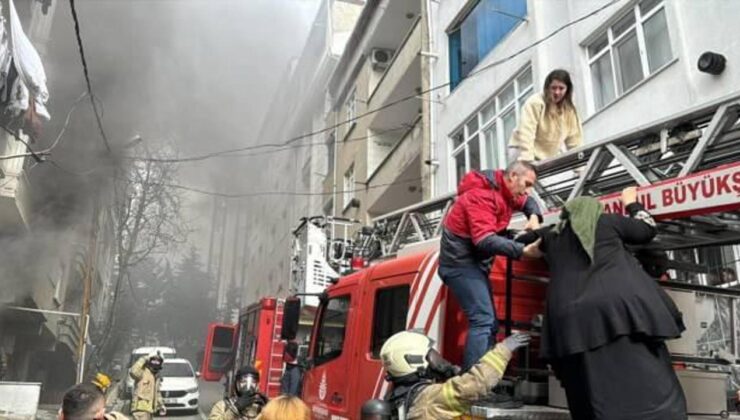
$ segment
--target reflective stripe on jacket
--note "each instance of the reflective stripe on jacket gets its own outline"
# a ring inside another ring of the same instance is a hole
[[[407,420],[446,419],[451,419],[469,413],[472,403],[488,395],[492,389],[502,378],[512,354],[504,345],[499,343],[495,348],[489,351],[466,373],[449,379],[443,383],[429,385],[422,390],[414,400],[408,412]]]

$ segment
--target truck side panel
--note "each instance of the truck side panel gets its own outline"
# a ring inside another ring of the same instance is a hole
[[[350,393],[362,379],[358,377],[355,363],[356,349],[353,345],[356,335],[361,333],[358,326],[360,316],[365,312],[359,309],[361,295],[357,281],[350,281],[346,285],[332,289],[326,304],[321,306],[316,316],[309,353],[311,368],[305,372],[303,384],[303,399],[311,408],[314,419],[347,419],[356,417],[349,405]],[[366,271],[353,275],[355,280],[366,275]]]

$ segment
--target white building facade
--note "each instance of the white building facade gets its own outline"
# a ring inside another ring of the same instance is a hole
[[[433,91],[434,160],[438,162],[435,196],[454,191],[462,173],[475,168],[502,168],[506,166],[506,144],[518,120],[520,108],[530,94],[541,92],[546,74],[559,67],[570,72],[574,85],[573,99],[583,123],[585,143],[595,142],[740,91],[740,73],[732,70],[733,63],[740,62],[740,39],[735,34],[734,22],[740,15],[740,3],[715,0],[700,2],[685,0],[668,1],[650,0],[589,1],[577,0],[552,1],[542,0],[449,0],[432,3],[434,62],[432,87],[442,87]],[[704,52],[714,52],[726,58],[726,69],[718,75],[700,71],[696,63]]]
[[[330,148],[326,143],[326,134],[306,135],[323,129],[325,117],[328,110],[326,86],[365,2],[356,0],[322,0],[300,57],[296,58],[285,71],[276,93],[273,97],[259,131],[260,143],[282,143],[294,138],[283,150],[261,156],[253,161],[260,174],[253,184],[261,191],[290,192],[247,199],[247,228],[249,239],[246,248],[246,280],[242,295],[243,306],[269,295],[285,296],[296,290],[290,291],[292,230],[298,224],[299,218],[322,213],[323,198],[321,192],[324,179],[333,175],[330,163]]]

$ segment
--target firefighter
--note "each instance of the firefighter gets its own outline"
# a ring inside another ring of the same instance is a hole
[[[438,274],[461,306],[469,323],[469,330],[463,356],[463,370],[468,369],[481,358],[494,343],[498,325],[492,298],[493,293],[489,279],[490,260],[497,255],[518,259],[522,257],[542,257],[537,244],[526,245],[508,238],[504,234],[509,224],[513,211],[522,211],[528,219],[525,229],[537,229],[542,219],[539,207],[528,193],[536,181],[535,167],[525,162],[514,162],[504,171],[474,171],[467,173],[458,186],[457,198],[444,219],[440,249]]]
[[[221,400],[214,405],[209,415],[208,420],[215,420],[255,419],[259,418],[261,410],[267,402],[267,397],[259,392],[258,386],[260,377],[259,373],[253,366],[244,366],[238,370],[234,376],[233,386],[234,396]]]
[[[131,368],[128,374],[133,378],[135,382],[133,398],[131,404],[131,410],[133,417],[137,420],[151,420],[156,411],[161,415],[166,415],[166,410],[159,390],[161,379],[158,375],[162,368],[164,360],[159,353],[153,353],[139,358]]]
[[[393,389],[386,398],[396,410],[399,417],[409,420],[438,419],[447,419],[456,418],[469,412],[471,401],[479,400],[487,396],[491,388],[499,382],[514,351],[529,344],[530,335],[521,333],[514,333],[483,355],[480,360],[466,372],[459,374],[459,369],[445,360],[433,347],[434,341],[422,333],[413,331],[402,331],[391,336],[381,348],[380,356],[387,373],[387,379],[392,382]]]
[[[74,386],[65,392],[60,410],[58,414],[58,420],[127,420],[127,417],[120,413],[115,412],[105,413],[105,396],[96,385],[89,383],[82,383]]]

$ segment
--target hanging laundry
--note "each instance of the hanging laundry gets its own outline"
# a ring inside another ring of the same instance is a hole
[[[7,26],[4,17],[0,34],[0,78],[0,98],[4,100],[6,113],[16,117],[29,110],[46,120],[51,119],[45,105],[49,98],[46,76],[40,56],[24,32],[13,1],[9,0],[9,21]],[[13,81],[11,65],[17,73],[17,77]],[[29,101],[34,101],[33,106],[29,107]]]

